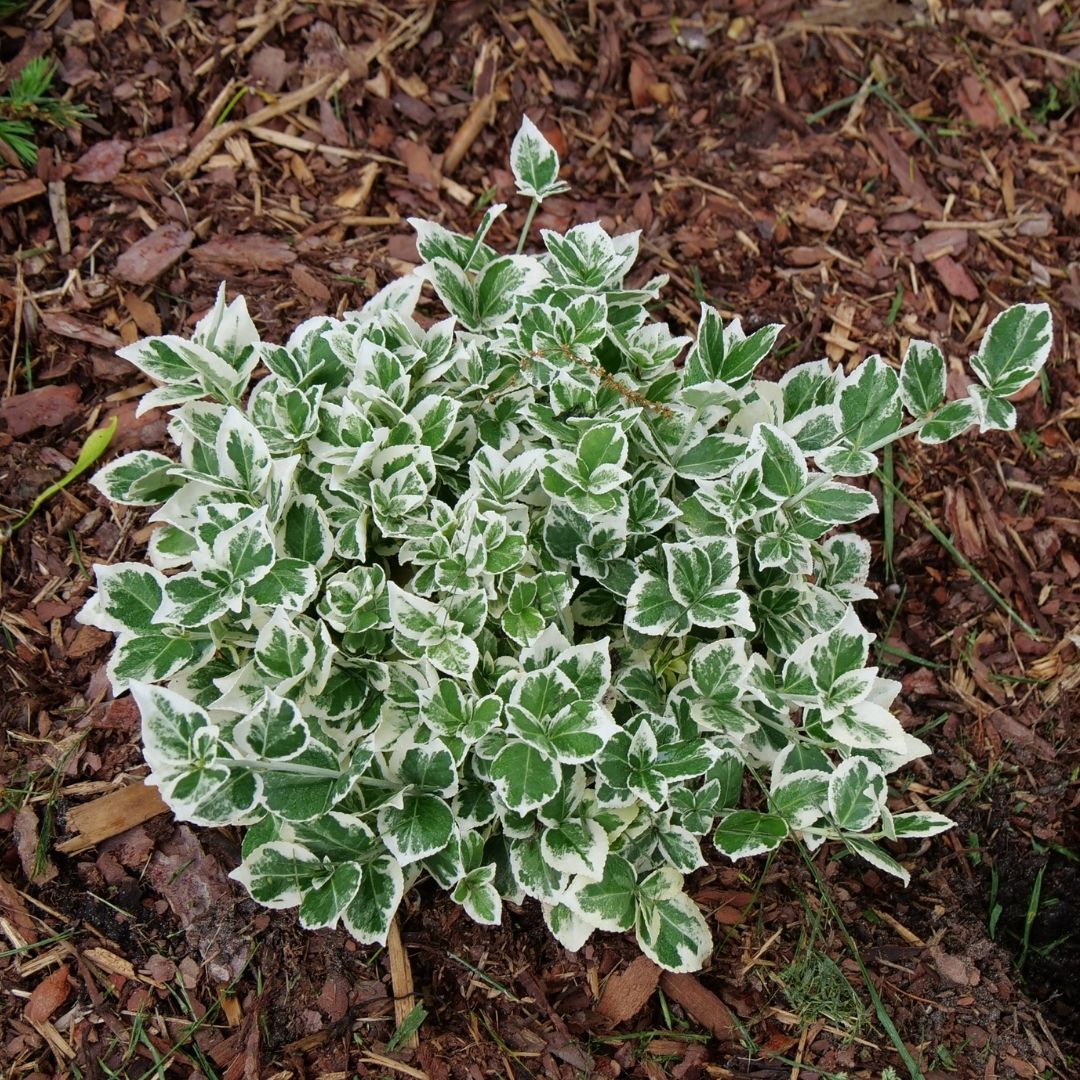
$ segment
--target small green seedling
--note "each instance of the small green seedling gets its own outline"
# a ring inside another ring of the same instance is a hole
[[[88,436],[76,461],[69,471],[35,498],[26,512],[8,531],[8,536],[12,535],[26,524],[43,505],[96,463],[106,451],[115,433],[118,419],[114,416],[106,425],[94,431]]]
[[[91,117],[91,113],[83,107],[52,96],[51,90],[57,69],[56,62],[44,57],[37,57],[28,62],[0,99],[0,140],[6,144],[24,166],[32,167],[37,163],[36,125],[43,124],[58,128],[72,127]]]

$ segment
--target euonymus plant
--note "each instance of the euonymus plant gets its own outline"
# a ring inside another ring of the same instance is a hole
[[[853,604],[868,598],[869,543],[843,528],[877,509],[864,483],[882,448],[905,435],[938,444],[972,427],[1010,429],[1016,417],[1008,398],[1039,373],[1051,345],[1048,307],[1018,305],[995,318],[970,366],[978,380],[964,399],[946,402],[946,360],[934,344],[912,342],[898,371],[874,355],[847,374],[822,360],[793,367],[776,383],[753,378],[781,328],[770,324],[751,333],[704,305],[696,338],[679,336],[649,315],[665,279],[627,285],[639,234],[611,236],[596,222],[542,235],[543,253],[499,255],[485,240],[504,206],[493,205],[470,237],[415,219],[422,266],[343,318],[311,318],[283,346],[261,341],[241,297],[226,306],[224,292],[190,337],[149,337],[120,353],[159,384],[139,407],[169,406],[178,459],[142,450],[113,461],[94,481],[113,503],[157,508],[148,562],[96,566],[98,589],[80,617],[119,636],[108,668],[115,693],[131,690],[140,708],[150,777],[179,818],[206,825],[247,825],[237,878],[267,907],[297,907],[305,928],[344,926],[361,942],[382,942],[405,890],[428,874],[480,923],[499,923],[503,899],[536,898],[555,937],[574,950],[596,929],[634,932],[643,951],[671,971],[699,969],[711,951],[708,925],[684,889],[684,876],[704,864],[702,837],[732,860],[772,851],[792,836],[814,849],[829,839],[905,882],[909,874],[881,842],[933,835],[950,825],[940,814],[888,810],[886,775],[929,750],[889,712],[900,685],[879,675]],[[536,206],[563,188],[556,154],[527,119],[511,148],[518,190]],[[436,302],[448,318],[416,317]]]

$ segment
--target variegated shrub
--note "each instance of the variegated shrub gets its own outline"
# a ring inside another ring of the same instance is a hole
[[[970,429],[1011,428],[1016,416],[1007,399],[1039,373],[1051,345],[1046,306],[1014,306],[994,319],[971,366],[977,379],[966,398],[946,402],[946,363],[937,346],[913,341],[898,372],[874,355],[848,375],[823,361],[794,366],[776,384],[753,377],[781,329],[769,324],[749,334],[706,305],[694,339],[649,316],[664,279],[628,285],[639,236],[611,236],[596,222],[542,235],[544,253],[499,255],[485,240],[503,207],[495,205],[471,238],[414,220],[423,266],[344,317],[310,319],[282,346],[261,341],[242,298],[219,301],[190,337],[147,338],[120,353],[159,384],[140,407],[169,406],[178,459],[142,450],[110,463],[95,481],[113,503],[157,508],[148,562],[96,566],[98,589],[81,618],[118,635],[109,670],[115,693],[131,690],[140,708],[150,778],[181,820],[247,826],[237,879],[267,907],[297,907],[304,927],[344,926],[361,942],[383,941],[405,889],[429,874],[478,922],[499,923],[503,900],[537,899],[556,938],[575,949],[595,930],[634,931],[642,949],[668,970],[698,969],[712,949],[706,922],[684,890],[684,876],[704,865],[703,836],[731,860],[766,853],[794,836],[813,849],[830,840],[905,881],[909,874],[881,842],[933,835],[950,824],[933,812],[889,812],[886,775],[928,751],[889,711],[900,684],[880,676],[853,604],[868,598],[869,542],[841,528],[876,511],[865,483],[882,448],[906,434],[936,444]],[[537,204],[562,188],[556,154],[527,120],[511,150],[519,190]],[[416,318],[417,304],[450,317]]]

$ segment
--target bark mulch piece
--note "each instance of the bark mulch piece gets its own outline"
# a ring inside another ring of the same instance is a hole
[[[4,79],[39,54],[58,59],[60,88],[96,114],[79,131],[45,132],[36,169],[0,169],[0,469],[10,521],[73,463],[88,432],[118,415],[117,447],[162,446],[164,416],[133,417],[146,383],[114,350],[150,332],[184,332],[212,302],[220,280],[245,293],[265,337],[282,339],[307,316],[351,308],[418,260],[405,217],[419,214],[467,231],[481,196],[509,203],[493,239],[513,244],[528,207],[514,197],[507,148],[525,111],[559,148],[574,194],[545,203],[539,227],[600,219],[609,229],[642,229],[643,275],[667,273],[672,329],[692,329],[703,298],[751,328],[776,320],[788,325],[771,371],[824,355],[847,366],[875,351],[898,359],[912,335],[936,340],[958,372],[997,309],[1013,300],[1049,300],[1058,332],[1047,380],[1020,401],[1021,432],[895,451],[892,535],[871,524],[879,600],[861,613],[882,638],[877,663],[904,684],[902,720],[936,750],[898,777],[898,805],[929,805],[954,815],[960,828],[905,854],[916,873],[905,892],[867,866],[817,859],[896,1029],[928,1078],[1067,1076],[1076,1072],[1080,803],[1077,780],[1080,487],[1077,470],[1080,267],[1075,79],[1080,35],[1063,4],[729,3],[652,2],[316,4],[93,3],[35,5],[0,28]],[[509,906],[501,928],[478,928],[427,883],[406,897],[396,953],[359,947],[342,932],[302,933],[290,914],[260,910],[226,876],[239,857],[236,832],[179,827],[144,793],[136,709],[108,696],[106,638],[76,624],[94,563],[143,558],[147,515],[111,507],[80,477],[3,546],[0,853],[0,1071],[6,1075],[290,1077],[785,1077],[906,1071],[875,1019],[823,1015],[784,994],[778,974],[816,950],[865,998],[860,973],[826,918],[798,853],[732,869],[715,858],[690,884],[720,943],[709,969],[695,976],[659,976],[624,938],[599,934],[576,955],[552,942],[535,907]],[[407,994],[428,1011],[415,1046],[388,1047]],[[935,521],[1015,614],[1011,615],[928,534],[922,514]]]

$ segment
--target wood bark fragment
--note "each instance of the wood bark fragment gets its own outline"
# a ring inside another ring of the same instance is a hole
[[[66,854],[75,854],[89,849],[104,840],[123,832],[160,814],[169,812],[157,789],[140,782],[129,785],[93,801],[73,808],[67,814],[68,829],[77,834],[56,844],[56,850]]]
[[[703,986],[695,975],[666,972],[660,978],[660,987],[669,998],[677,1003],[717,1038],[723,1041],[733,1041],[738,1039],[739,1030],[729,1009],[717,995]]]
[[[609,977],[597,1010],[615,1025],[630,1019],[642,1009],[654,993],[661,977],[661,969],[649,958],[643,955],[636,958],[627,968]]]
[[[411,966],[401,938],[398,921],[396,916],[390,926],[387,943],[391,974],[391,981],[394,999],[395,1022],[399,1029],[417,1004],[415,995]],[[419,1046],[418,1034],[414,1030],[399,1044],[406,1048],[415,1049]]]

